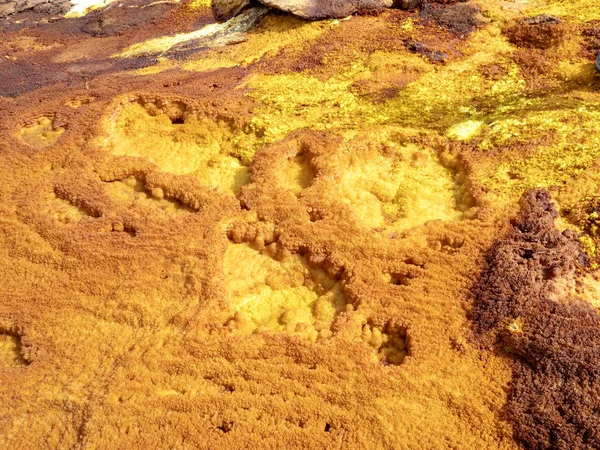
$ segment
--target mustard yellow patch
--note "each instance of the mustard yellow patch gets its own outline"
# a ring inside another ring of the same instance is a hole
[[[199,114],[190,114],[177,119],[170,118],[165,112],[157,111],[152,114],[139,103],[133,102],[122,106],[116,120],[107,121],[107,137],[100,143],[114,155],[125,155],[143,158],[154,163],[163,171],[178,175],[194,175],[206,185],[218,187],[225,193],[238,194],[241,187],[249,181],[249,171],[244,163],[253,153],[252,136],[236,132],[225,121],[217,121]]]
[[[41,116],[32,123],[24,126],[17,132],[17,136],[21,139],[28,145],[39,148],[43,148],[51,146],[57,143],[58,140],[64,132],[66,128],[55,126],[53,117]]]
[[[461,212],[457,210],[457,191],[451,171],[440,164],[435,154],[429,149],[423,149],[411,144],[398,149],[392,157],[376,152],[365,152],[361,154],[351,154],[349,163],[340,180],[340,189],[343,201],[351,206],[357,218],[366,226],[372,228],[392,228],[396,230],[404,230],[415,227],[433,219],[455,220],[460,218]]]
[[[18,337],[11,334],[0,333],[0,367],[18,367],[26,364],[26,363],[21,354],[21,345]]]
[[[326,329],[338,312],[343,311],[346,306],[339,283],[334,280],[322,269],[309,266],[305,258],[298,255],[288,255],[278,260],[264,252],[256,250],[246,244],[238,244],[230,243],[225,254],[223,264],[226,285],[231,307],[242,315],[247,330],[251,331],[272,330],[297,332],[313,341],[328,334],[319,332]]]

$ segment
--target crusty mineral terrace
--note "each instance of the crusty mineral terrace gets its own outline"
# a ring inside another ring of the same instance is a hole
[[[600,292],[600,75],[594,63],[600,50],[600,4],[586,0],[507,0],[395,2],[332,2],[236,1],[211,4],[206,0],[117,0],[103,3],[3,2],[0,6],[0,342],[0,448],[15,449],[145,449],[246,448],[435,449],[599,449],[598,351]]]

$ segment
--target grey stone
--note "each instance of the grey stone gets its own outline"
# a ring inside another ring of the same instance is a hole
[[[16,2],[7,2],[9,3],[0,4],[0,18],[5,17],[9,15],[14,13],[16,10]]]
[[[184,59],[191,55],[209,48],[221,47],[245,41],[247,32],[255,26],[271,9],[263,6],[258,6],[247,10],[225,23],[221,24],[216,28],[202,37],[189,41],[183,42],[172,47],[165,53],[166,56],[177,59]]]
[[[394,0],[260,0],[264,4],[282,10],[307,19],[343,18],[360,11],[376,10],[393,7]]]

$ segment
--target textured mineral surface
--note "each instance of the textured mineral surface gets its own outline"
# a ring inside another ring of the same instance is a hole
[[[0,448],[13,449],[586,449],[600,449],[600,125],[600,3],[587,0],[258,1],[156,0],[2,1],[0,7]]]

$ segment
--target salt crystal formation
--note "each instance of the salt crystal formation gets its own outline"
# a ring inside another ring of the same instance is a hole
[[[600,4],[586,0],[453,1],[371,0],[342,1],[76,0],[69,2],[1,2],[0,24],[0,448],[5,449],[233,449],[237,448],[444,449],[596,449],[600,447],[597,342],[600,331],[600,143],[597,132],[600,119]]]

